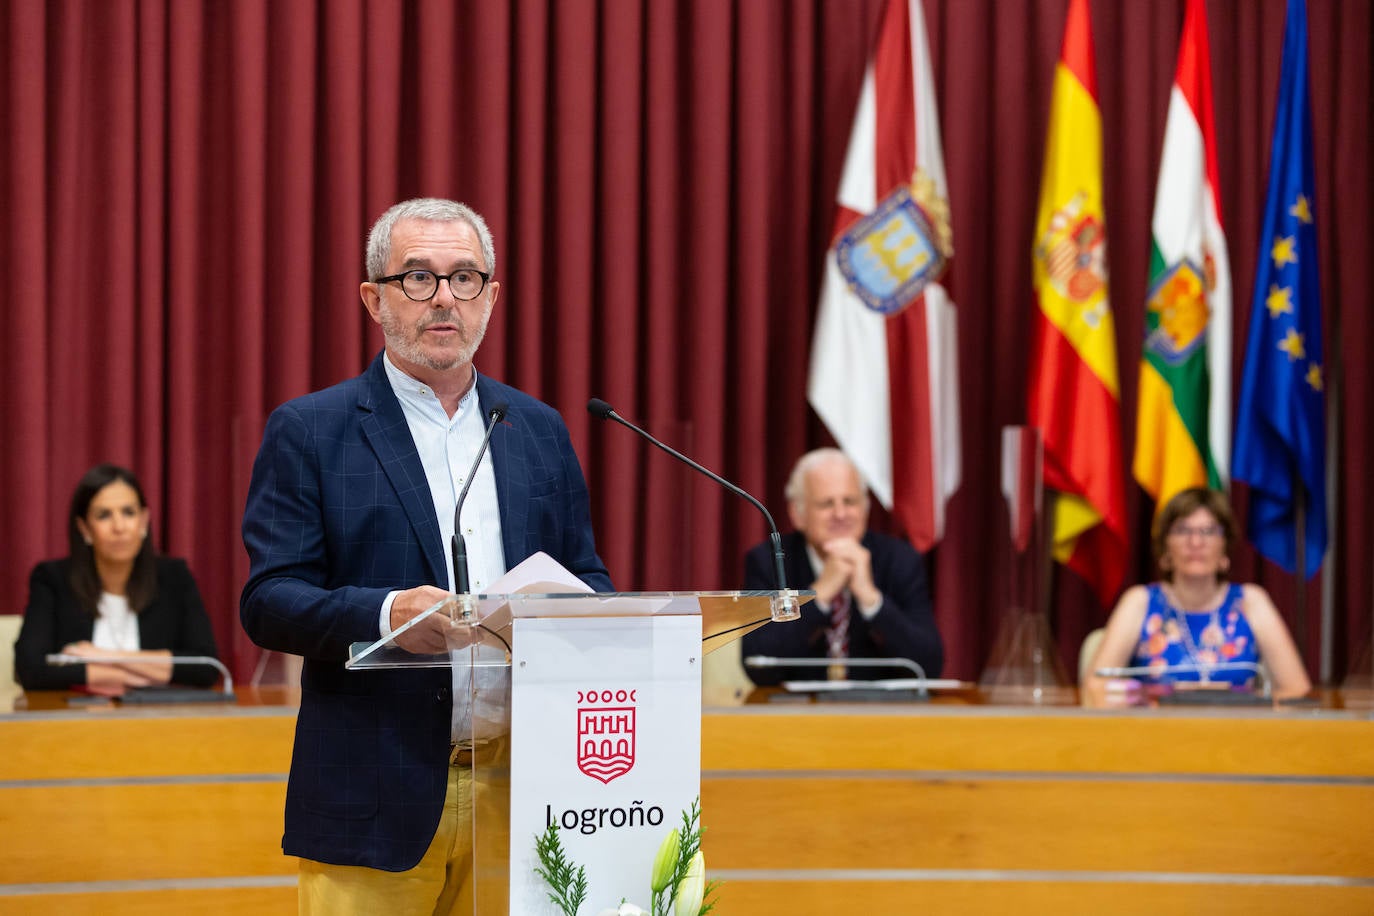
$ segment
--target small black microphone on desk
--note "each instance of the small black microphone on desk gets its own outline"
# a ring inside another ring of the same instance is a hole
[[[763,515],[769,527],[774,557],[776,578],[780,596],[774,607],[772,620],[785,620],[796,619],[800,613],[795,594],[790,594],[786,582],[784,556],[780,534],[771,515],[763,504],[749,493],[659,440],[642,428],[624,419],[606,401],[593,397],[587,404],[590,413],[599,418],[612,420],[630,429],[663,451],[708,477],[733,493],[742,497],[758,509]]]
[[[465,538],[461,530],[460,515],[463,504],[489,444],[495,425],[503,419],[508,409],[507,402],[499,402],[488,409],[488,421],[484,436],[475,459],[456,502],[454,513],[454,533],[452,543],[452,555],[455,585],[455,593],[461,595],[467,594],[470,589],[470,581]]]

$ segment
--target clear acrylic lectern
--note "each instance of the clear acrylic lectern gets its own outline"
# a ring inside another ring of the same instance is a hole
[[[555,822],[567,858],[586,868],[589,892],[586,910],[596,912],[642,896],[660,840],[700,793],[700,681],[703,656],[768,622],[795,619],[814,591],[767,591],[619,593],[527,593],[450,596],[383,641],[354,644],[345,667],[360,672],[382,668],[443,667],[454,671],[457,777],[473,813],[471,873],[459,910],[487,914],[550,912],[546,888],[535,873],[534,838]],[[394,639],[436,614],[447,620],[450,651],[431,655],[412,654],[396,645]]]

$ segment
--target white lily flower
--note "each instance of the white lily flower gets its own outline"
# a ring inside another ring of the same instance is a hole
[[[705,887],[704,854],[699,849],[691,859],[686,873],[678,888],[674,903],[674,916],[698,916],[702,905]]]

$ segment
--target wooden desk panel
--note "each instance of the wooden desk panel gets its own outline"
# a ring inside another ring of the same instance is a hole
[[[703,719],[703,800],[709,870],[726,881],[718,913],[945,912],[1187,912],[1224,900],[1247,912],[1374,912],[1374,720],[1330,712],[1258,712],[1025,710],[971,706],[850,707],[816,705],[708,710]],[[0,859],[0,912],[292,912],[295,860],[280,855],[282,808],[295,716],[293,707],[254,707],[250,696],[235,708],[73,710],[0,716],[0,836],[25,838]]]
[[[295,859],[282,855],[280,845],[285,792],[296,713],[295,707],[258,705],[282,700],[279,693],[241,691],[240,705],[130,708],[88,707],[67,709],[61,694],[30,694],[35,709],[0,717],[0,837],[6,837],[6,852],[0,859],[0,913],[117,913],[160,914],[195,912],[247,914],[295,913]]]
[[[285,779],[271,782],[212,782],[65,786],[60,788],[0,788],[0,837],[24,837],[23,843],[10,843],[0,863],[2,883],[36,883],[218,878],[296,874],[296,860],[281,854]]]
[[[889,707],[877,714],[868,707],[801,706],[751,707],[709,713],[703,720],[703,768],[764,770],[889,769],[943,771],[1217,774],[1230,775],[1374,776],[1374,720],[1323,713],[1237,711],[1237,715],[1199,715],[1147,710],[1111,713],[1070,708],[1052,711],[981,707]]]
[[[184,710],[151,716],[132,716],[109,712],[95,713],[75,712],[72,718],[49,715],[28,719],[14,716],[2,724],[5,752],[0,755],[0,780],[47,779],[125,778],[224,774],[285,774],[289,767],[295,723],[295,709],[269,713],[257,710],[242,714],[207,714]]]
[[[703,812],[708,829],[704,841],[710,862],[732,869],[873,870],[896,869],[970,869],[1290,875],[1295,874],[1360,878],[1374,875],[1374,848],[1351,837],[1374,838],[1374,786],[1287,785],[1061,779],[1039,780],[885,776],[836,777],[829,775],[742,779],[708,775],[703,781]]]
[[[721,913],[948,912],[1152,913],[1179,911],[1374,913],[1374,721],[1354,714],[1306,711],[1133,710],[1116,712],[965,707],[747,707],[705,715],[703,726],[703,804],[708,864],[726,882]]]
[[[838,914],[920,914],[926,916],[985,914],[1052,914],[1058,916],[1170,916],[1174,914],[1233,914],[1237,916],[1294,916],[1299,913],[1326,916],[1367,916],[1374,911],[1374,892],[1367,888],[1236,885],[1169,883],[1019,881],[1009,877],[993,882],[979,880],[859,881],[744,881],[727,874],[719,895],[719,906],[712,912],[727,916],[834,916]]]
[[[212,914],[216,916],[294,916],[298,911],[295,883],[280,887],[227,887],[211,889],[185,888],[141,891],[129,890],[83,893],[40,894],[0,897],[0,912],[8,916],[109,916],[186,916],[190,914]]]

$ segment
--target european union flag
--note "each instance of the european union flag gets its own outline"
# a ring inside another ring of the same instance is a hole
[[[1248,533],[1259,552],[1292,573],[1297,568],[1296,507],[1300,497],[1304,504],[1305,578],[1320,568],[1328,541],[1325,489],[1325,412],[1320,292],[1313,204],[1312,137],[1308,79],[1308,45],[1305,0],[1289,0],[1262,238],[1238,411],[1232,475],[1250,486]]]

